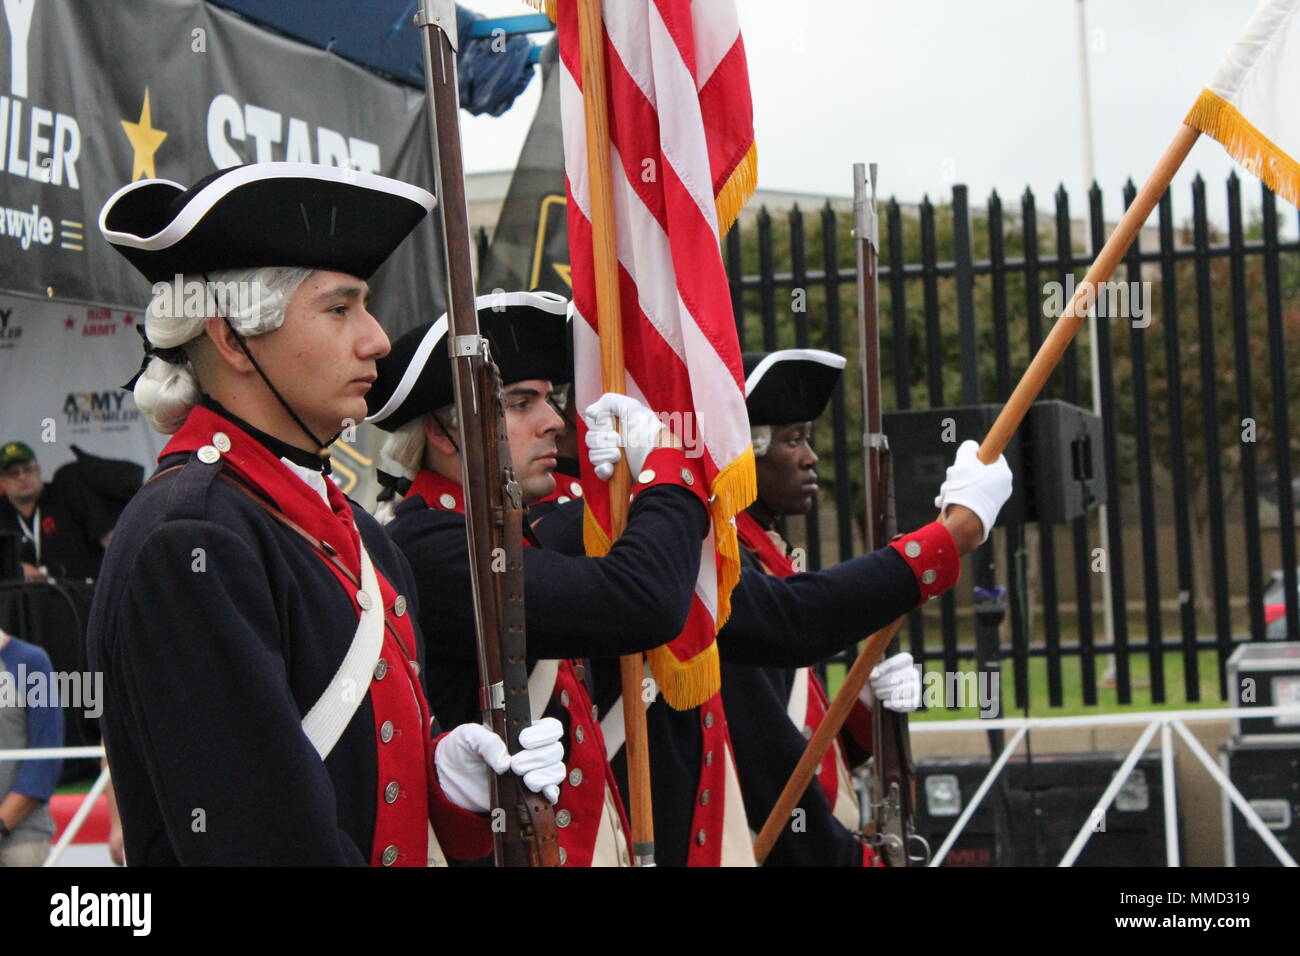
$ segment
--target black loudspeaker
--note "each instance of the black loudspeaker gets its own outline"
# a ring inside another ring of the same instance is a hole
[[[1067,403],[1053,400],[1036,402],[1004,452],[1014,477],[1013,495],[999,514],[997,525],[1037,521],[1062,524],[1081,516],[1105,501],[1101,417]],[[891,449],[895,489],[897,527],[904,532],[935,520],[934,499],[961,440],[982,440],[996,419],[1002,405],[979,405],[886,412],[882,422]]]
[[[1031,765],[1022,757],[1013,758],[1003,770],[1007,793],[1000,792],[1004,782],[996,781],[946,857],[944,866],[991,866],[1000,858],[1004,866],[1057,866],[1125,757],[1124,753],[1037,754]],[[1093,833],[1074,865],[1078,866],[1164,866],[1165,850],[1162,780],[1158,756],[1141,758],[1104,817],[1093,822]],[[917,795],[916,830],[937,850],[990,768],[988,757],[934,758],[917,762]]]
[[[1221,766],[1273,835],[1294,858],[1300,857],[1300,744],[1279,740],[1241,740],[1229,737],[1221,754]],[[1224,830],[1225,863],[1229,866],[1281,866],[1280,862],[1224,792],[1222,799]]]
[[[1051,400],[1034,403],[1026,422],[1027,428],[1024,450],[1025,480],[1028,496],[1027,520],[1055,524],[1066,523],[1082,516],[1106,501],[1103,452],[1102,420],[1099,416],[1071,404]]]

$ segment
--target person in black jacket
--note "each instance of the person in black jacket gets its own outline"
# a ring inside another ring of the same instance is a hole
[[[758,483],[758,498],[736,521],[744,562],[756,571],[782,578],[798,573],[788,548],[775,529],[778,517],[807,514],[817,491],[815,466],[819,460],[812,446],[813,423],[825,409],[846,361],[842,356],[814,349],[793,349],[768,354],[746,353],[747,401]],[[871,707],[877,697],[887,708],[906,713],[919,706],[920,680],[909,654],[903,651],[877,666],[849,718],[797,806],[800,826],[787,830],[769,852],[765,865],[881,865],[875,852],[857,834],[861,824],[859,801],[850,776],[852,767],[866,758],[871,750]],[[758,827],[765,821],[829,705],[828,694],[812,668],[754,666],[723,660],[723,696],[732,733],[747,815]]]
[[[764,758],[788,751],[787,724],[773,724],[771,706],[756,718],[744,707],[733,723],[726,682],[736,665],[780,669],[805,668],[829,657],[953,586],[960,572],[959,556],[978,546],[1010,492],[1011,477],[1004,460],[988,467],[973,461],[975,443],[965,443],[939,494],[943,518],[901,537],[885,547],[818,572],[776,576],[747,561],[731,600],[732,614],[717,636],[719,655],[724,665],[723,692],[701,707],[679,712],[658,697],[647,707],[657,860],[660,865],[754,865],[750,832],[764,821],[748,817],[747,805],[759,803],[745,796],[736,770],[743,754],[764,747]],[[622,707],[618,660],[606,658],[591,661],[595,695],[614,772],[622,787],[626,784],[626,758],[621,749]],[[534,529],[547,548],[570,554],[583,553],[581,503],[572,502],[558,507]],[[859,865],[869,860],[859,843],[841,845],[841,862]],[[890,690],[904,673],[901,669],[877,675],[877,682]],[[769,787],[777,774],[768,771],[761,785]],[[764,376],[749,374],[746,390]],[[786,742],[778,746],[771,735],[774,729]]]
[[[91,613],[88,646],[91,667],[105,675],[104,737],[121,813],[128,864],[216,864],[424,866],[436,858],[475,859],[491,850],[489,773],[513,769],[530,789],[551,795],[564,774],[559,724],[545,720],[520,734],[525,749],[510,758],[502,740],[481,725],[464,725],[437,736],[420,683],[425,659],[410,568],[376,522],[329,479],[328,446],[348,423],[359,421],[388,339],[367,308],[368,278],[433,206],[433,197],[418,187],[357,171],[292,163],[266,163],[221,170],[186,190],[166,181],[144,180],[119,189],[100,214],[103,235],[155,285],[147,316],[147,361],[134,382],[135,400],[153,428],[171,436],[153,476],[123,513],[109,550]]]
[[[0,530],[17,532],[21,538],[21,562],[26,580],[43,580],[47,575],[80,579],[97,578],[105,550],[111,539],[115,516],[103,498],[79,478],[75,468],[60,468],[51,482],[45,482],[34,452],[22,441],[9,441],[0,448]]]
[[[687,618],[708,520],[698,467],[656,422],[643,432],[648,441],[625,450],[638,461],[634,474],[654,473],[653,479],[636,483],[625,534],[603,558],[568,556],[530,545],[524,552],[525,606],[533,713],[553,715],[566,725],[568,775],[556,806],[562,859],[569,866],[630,864],[624,808],[608,764],[601,726],[594,718],[586,657],[637,652],[664,644],[679,634]],[[435,715],[448,722],[474,720],[479,710],[473,615],[459,455],[463,440],[456,421],[446,344],[447,320],[443,317],[402,337],[379,366],[379,379],[369,395],[372,422],[392,433],[379,456],[393,474],[410,481],[404,500],[381,506],[387,529],[414,571],[430,659],[428,693]],[[552,495],[562,417],[552,403],[553,391],[571,377],[564,299],[549,293],[512,292],[479,297],[479,323],[501,372],[513,466],[527,505]],[[610,430],[597,430],[596,445],[616,440]],[[580,486],[569,486],[580,502]],[[653,413],[634,402],[645,417]]]

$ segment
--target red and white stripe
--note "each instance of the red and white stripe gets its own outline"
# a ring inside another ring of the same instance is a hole
[[[754,142],[743,46],[734,6],[729,0],[619,0],[604,4],[610,142],[596,147],[608,150],[612,182],[628,393],[658,412],[690,416],[694,434],[678,434],[701,453],[704,474],[711,486],[718,473],[746,452],[749,444],[743,377],[727,279],[719,245],[717,193]],[[602,392],[596,315],[589,179],[576,3],[563,3],[559,12],[561,102],[568,192],[568,223],[575,311],[575,394],[581,409]],[[710,532],[696,590],[695,626],[716,629],[719,606],[716,544]],[[596,496],[606,492],[603,483],[592,482]],[[600,502],[588,499],[594,513],[601,514]]]

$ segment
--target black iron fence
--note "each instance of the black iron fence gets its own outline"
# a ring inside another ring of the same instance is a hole
[[[1207,220],[1205,183],[1198,177],[1191,190],[1191,216],[1179,225],[1169,193],[1112,280],[1130,295],[1121,314],[1104,314],[1071,346],[1043,396],[1094,408],[1090,349],[1097,349],[1096,402],[1103,421],[1105,508],[1061,526],[1009,524],[967,561],[959,589],[911,616],[904,644],[918,660],[954,672],[972,658],[985,670],[1010,659],[1011,706],[1065,702],[1098,703],[1099,685],[1113,684],[1118,703],[1149,699],[1152,704],[1225,698],[1225,662],[1238,640],[1262,640],[1270,627],[1300,640],[1296,571],[1293,409],[1286,374],[1300,359],[1300,242],[1283,239],[1275,196],[1265,188],[1257,209],[1244,209],[1241,181],[1228,179],[1226,234]],[[971,207],[966,187],[957,185],[945,207],[881,205],[880,297],[884,392],[886,410],[1003,402],[1050,327],[1044,304],[1063,303],[1105,239],[1100,188],[1088,195],[1090,230],[1072,218],[1067,192],[1058,189],[1049,218],[1028,190],[1013,207],[993,194],[984,208]],[[824,492],[821,506],[787,529],[813,569],[857,554],[861,544],[861,421],[851,212],[830,204],[808,216],[796,208],[778,219],[761,210],[728,233],[724,248],[742,348],[820,347],[847,354],[850,364],[830,407],[830,436],[818,435]],[[972,612],[972,585],[1005,584],[1010,593],[1003,625]],[[1275,605],[1266,607],[1265,593],[1273,569],[1281,569]],[[1126,206],[1136,193],[1131,181],[1123,188]]]

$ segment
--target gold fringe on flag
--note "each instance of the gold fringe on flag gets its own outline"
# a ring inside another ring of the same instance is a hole
[[[717,625],[720,630],[731,614],[731,594],[740,577],[740,554],[734,518],[743,511],[756,499],[757,493],[755,456],[751,445],[744,452],[720,471],[713,482],[711,512],[717,550],[721,558],[718,576],[718,608]]]
[[[740,577],[740,553],[734,518],[755,500],[757,493],[754,452],[751,446],[719,472],[712,485],[710,511],[719,561],[717,586],[718,599],[717,628],[721,629],[731,614],[731,594]],[[721,687],[720,664],[716,644],[711,645],[690,659],[682,660],[665,644],[646,653],[652,673],[667,703],[675,709],[683,710],[702,705],[718,693]],[[609,553],[612,543],[589,506],[585,504],[583,523],[584,550],[588,556],[599,557]]]
[[[756,188],[757,174],[756,143],[752,143],[744,156],[733,170],[719,191],[716,197],[716,205],[719,235],[719,239],[725,236],[737,218],[741,210]]]
[[[1229,102],[1208,89],[1203,89],[1184,122],[1219,141],[1233,158],[1258,177],[1273,191],[1294,204],[1300,205],[1300,164],[1266,136]]]
[[[695,656],[685,661],[680,660],[666,644],[646,652],[652,674],[667,703],[676,710],[685,710],[702,705],[717,695],[721,688],[720,660],[716,643],[710,643],[708,647]]]

